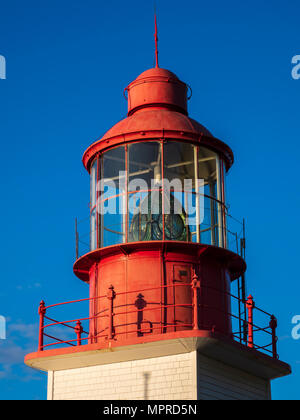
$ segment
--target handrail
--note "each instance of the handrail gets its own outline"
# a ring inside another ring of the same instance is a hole
[[[220,226],[226,240],[223,245],[216,240],[213,233],[209,237],[201,237],[199,243],[220,246],[240,254],[240,239],[244,239],[243,234],[243,222],[232,216],[229,212],[229,206],[224,202],[209,194],[198,193],[198,195],[209,200],[211,204],[207,206],[205,205],[199,207],[200,211],[204,211],[211,212],[211,206],[220,206],[225,219],[216,223],[212,222],[207,224],[203,221],[200,226],[201,231],[199,232],[201,236],[207,232],[212,232]],[[84,233],[79,235],[78,228],[80,221],[75,220],[75,234],[76,242],[75,249],[76,259],[90,251],[100,247],[104,247],[104,244],[101,245],[93,241],[93,245],[91,248],[92,238],[96,239],[98,227],[95,217],[95,227],[91,223],[85,228],[80,228]],[[132,195],[145,194],[154,191],[160,191],[162,188],[150,188],[136,191],[125,191],[102,200],[98,199],[97,203],[90,207],[90,217],[83,220],[89,220],[96,209],[106,201],[127,195]],[[128,228],[127,221],[127,217],[125,217],[126,221],[117,223],[107,223],[101,227],[106,231],[119,236],[121,244],[125,242],[121,239],[126,237],[126,242],[128,242],[126,233]],[[90,235],[90,243],[85,242],[82,238]],[[189,195],[195,195],[196,191],[185,191]],[[175,193],[178,192],[183,193],[184,191],[178,190],[171,190]],[[189,241],[193,242],[192,238],[187,238],[187,242]],[[189,232],[195,236],[197,232]]]
[[[231,338],[250,348],[268,353],[277,360],[277,338],[276,334],[277,322],[275,316],[257,307],[251,295],[245,301],[230,293],[208,285],[201,285],[198,278],[195,274],[191,283],[185,283],[165,285],[134,290],[117,292],[111,285],[106,295],[74,300],[46,306],[42,300],[39,307],[40,322],[39,327],[39,345],[38,350],[42,351],[48,347],[62,344],[73,345],[81,345],[82,340],[88,340],[91,344],[94,339],[103,338],[110,340],[117,336],[121,336],[125,334],[136,334],[140,336],[160,329],[162,333],[169,332],[171,328],[181,328],[199,330],[216,329],[210,325],[205,325],[200,311],[209,310],[224,313],[224,322],[237,320],[241,321],[240,317],[230,311],[226,311],[222,308],[201,302],[199,290],[208,290],[216,292],[236,300],[240,303],[246,305],[248,316],[245,327],[247,331],[247,337],[241,341],[242,332],[239,326],[239,330],[230,334]],[[54,310],[56,307],[73,303],[99,301],[104,301],[105,308],[95,314],[90,316],[59,321],[45,314],[50,309]],[[175,303],[169,304],[162,302],[145,302],[143,293],[158,290],[165,290],[172,287],[191,287],[191,303]],[[185,308],[190,309],[192,323],[172,323],[160,320],[149,321],[143,318],[143,313],[158,311],[163,311],[177,308]],[[67,327],[76,333],[76,338],[65,339],[56,337],[47,331],[52,327]],[[105,318],[107,322],[104,326],[93,335],[90,328],[88,333],[82,326],[82,322],[94,322]],[[269,318],[268,326],[258,326],[254,321],[255,310]],[[114,305],[115,297],[124,295],[134,295],[135,301],[119,305]],[[263,334],[263,338],[271,336],[271,342],[261,343],[255,336],[259,333]],[[124,331],[118,329],[135,324],[136,328]],[[130,315],[131,319],[125,322],[121,317],[125,315]],[[55,341],[44,344],[44,337]],[[133,314],[137,315],[137,321],[132,321]],[[51,323],[44,325],[45,319],[48,319]],[[139,299],[145,304],[139,304]],[[129,308],[135,306],[135,309]]]

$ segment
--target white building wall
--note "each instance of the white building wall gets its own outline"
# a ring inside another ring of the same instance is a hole
[[[259,400],[270,399],[270,382],[204,356],[194,351],[189,353],[132,361],[50,372],[48,376],[48,399],[63,400],[95,399],[100,400],[217,400]]]
[[[267,400],[271,398],[270,391],[270,385],[269,381],[247,373],[229,366],[217,361],[198,354],[197,362],[198,382],[198,399],[203,400]]]
[[[142,360],[132,361],[82,368],[59,371],[49,373],[48,386],[48,399],[59,399],[72,400],[70,399],[125,400],[163,399],[167,400],[180,399],[196,399],[196,386],[194,373],[196,368],[196,352],[167,356]]]

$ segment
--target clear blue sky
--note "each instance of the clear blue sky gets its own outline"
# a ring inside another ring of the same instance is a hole
[[[89,180],[81,162],[81,156],[87,146],[126,114],[126,103],[122,95],[123,88],[140,73],[154,64],[153,41],[153,3],[134,0],[109,2],[68,0],[34,1],[1,1],[0,18],[0,53],[7,59],[7,80],[0,80],[1,196],[0,218],[1,230],[1,268],[0,315],[7,317],[7,340],[0,340],[0,399],[46,399],[46,375],[23,366],[23,355],[37,348],[38,325],[37,306],[42,297],[48,304],[87,296],[89,290],[72,273],[74,258],[74,217],[88,217]],[[247,220],[247,283],[258,304],[279,318],[279,351],[281,359],[292,364],[293,376],[275,381],[272,386],[273,399],[300,399],[300,342],[291,338],[291,318],[300,312],[299,289],[299,218],[300,209],[299,186],[300,127],[299,120],[300,81],[291,78],[291,58],[300,52],[300,1],[256,0],[246,2],[217,0],[213,2],[157,0],[160,65],[173,71],[193,88],[193,97],[189,104],[190,114],[233,148],[236,160],[227,178],[227,196],[233,215]]]

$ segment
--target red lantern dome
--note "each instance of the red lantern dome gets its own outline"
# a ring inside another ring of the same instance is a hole
[[[87,149],[83,157],[83,163],[89,171],[90,164],[94,157],[99,151],[116,144],[137,139],[146,139],[161,138],[165,136],[169,136],[177,139],[192,139],[207,146],[211,149],[221,154],[224,158],[224,161],[227,171],[233,162],[233,154],[230,148],[224,143],[216,138],[202,125],[188,116],[187,109],[187,86],[184,82],[180,81],[176,75],[168,70],[157,67],[148,70],[144,72],[125,88],[124,92],[128,91],[128,117],[122,120],[115,125]]]

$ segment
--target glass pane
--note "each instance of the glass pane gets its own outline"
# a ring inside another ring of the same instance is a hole
[[[226,206],[225,208],[226,202],[226,189],[225,180],[226,170],[225,163],[223,159],[220,160],[221,170],[221,181],[220,179],[221,185],[221,196],[220,201],[225,205],[223,206],[222,206],[223,226],[224,244],[225,249],[227,246],[227,229],[226,210]]]
[[[125,171],[126,167],[125,160],[125,147],[118,147],[104,153],[101,158],[101,181],[98,187],[98,209],[100,222],[99,237],[99,242],[103,248],[104,247],[124,242],[125,240],[126,211],[125,182]]]
[[[196,208],[195,155],[195,146],[186,143],[172,142],[168,142],[164,144],[164,163],[165,193],[164,197],[165,227],[165,236],[167,240],[193,241],[197,241],[197,235],[196,220],[197,212]]]
[[[96,240],[97,235],[96,230],[96,190],[97,176],[96,178],[97,172],[97,158],[93,163],[91,167],[90,174],[90,212],[91,210],[90,217],[90,246],[91,250],[92,250],[96,249],[97,245]]]
[[[131,144],[128,148],[128,203],[129,223],[128,242],[154,240],[162,240],[161,211],[160,182],[161,184],[161,145],[157,142],[144,142]]]
[[[220,210],[218,202],[218,183],[217,181],[219,177],[218,157],[215,153],[203,147],[199,147],[198,156],[198,170],[199,178],[204,179],[204,206],[200,208],[201,216],[200,242],[217,246],[219,245],[219,237],[220,233],[219,222],[222,217],[219,211]]]

